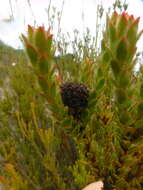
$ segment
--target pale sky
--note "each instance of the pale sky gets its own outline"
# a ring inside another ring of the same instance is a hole
[[[34,16],[38,26],[42,24],[48,27],[48,15],[44,9],[48,9],[49,3],[50,0],[17,0],[11,0],[14,19],[11,23],[8,18],[12,15],[11,8],[9,2],[10,0],[2,0],[2,6],[0,6],[0,39],[12,46],[17,48],[17,47],[21,46],[19,39],[20,34],[25,32],[28,24],[34,25]],[[62,32],[66,33],[67,32],[71,33],[75,28],[83,33],[83,28],[88,26],[93,36],[96,29],[96,5],[101,2],[104,4],[104,8],[107,10],[108,7],[111,6],[114,0],[64,0],[64,6],[63,4],[63,0],[51,0],[51,7],[52,7],[56,7],[57,11],[61,11],[63,6],[63,14],[61,18],[61,24]],[[143,1],[139,0],[127,0],[129,3],[129,7],[128,12],[136,17],[141,16],[140,25],[143,30]],[[83,23],[83,19],[82,15],[84,12],[84,25]],[[28,1],[31,3],[31,8],[28,4]],[[53,10],[52,8],[51,8],[51,15]],[[140,42],[140,47],[142,46]]]

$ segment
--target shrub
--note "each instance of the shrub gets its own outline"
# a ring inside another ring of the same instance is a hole
[[[73,57],[65,69],[63,61],[55,61],[55,47],[53,43],[53,35],[43,27],[34,28],[29,25],[27,36],[22,35],[23,42],[31,65],[24,63],[13,68],[11,72],[11,86],[14,93],[7,93],[7,97],[1,100],[1,107],[0,111],[1,117],[0,135],[1,173],[0,180],[3,184],[6,190],[27,190],[31,189],[44,190],[71,190],[80,189],[89,183],[101,179],[104,181],[105,188],[111,189],[116,188],[117,190],[132,189],[141,190],[143,187],[142,167],[143,151],[143,121],[143,79],[142,81],[143,70],[141,65],[139,73],[135,71],[134,67],[137,62],[136,53],[136,44],[142,32],[138,32],[138,28],[139,18],[136,19],[124,12],[120,14],[114,12],[107,20],[106,26],[101,44],[101,50],[100,54],[92,59],[92,57]],[[61,87],[64,88],[67,83],[70,91],[66,88],[66,93],[69,97],[72,89],[76,87],[81,96],[85,92],[83,102],[77,102],[78,99],[82,100],[73,93],[74,101],[77,107],[72,110],[67,109],[73,107],[66,104],[61,96]],[[73,111],[78,111],[78,107],[84,104],[84,109],[80,109],[80,119],[74,116]]]

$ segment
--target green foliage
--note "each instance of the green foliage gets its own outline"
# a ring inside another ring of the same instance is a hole
[[[16,50],[13,48],[9,46],[8,46],[1,41],[0,42],[0,71],[1,69],[0,76],[0,86],[5,84],[7,81],[8,69],[10,65],[10,67],[14,64],[16,64],[21,61],[21,62],[25,62],[26,61],[26,57],[24,51],[22,50]]]
[[[136,55],[136,44],[141,34],[138,31],[138,20],[126,13],[118,14],[115,11],[107,20],[107,24],[101,44],[101,51],[98,57],[96,47],[92,47],[92,51],[89,50],[88,46],[82,47],[85,50],[83,54],[78,52],[72,55],[70,54],[54,57],[55,45],[50,30],[46,31],[43,27],[34,28],[29,25],[27,36],[22,36],[23,41],[29,60],[25,59],[12,67],[8,67],[8,85],[3,87],[5,91],[5,95],[0,101],[0,181],[7,190],[27,190],[31,189],[42,190],[72,190],[81,189],[87,184],[100,179],[107,182],[114,188],[118,190],[143,189],[142,167],[143,151],[143,91],[143,71],[141,67],[139,72],[134,71],[134,67],[137,62]],[[64,107],[60,94],[60,86],[67,81],[84,83],[88,87],[89,93],[87,108],[82,111],[80,120],[74,119],[69,112],[72,111]],[[132,31],[133,38],[130,37],[130,31]]]

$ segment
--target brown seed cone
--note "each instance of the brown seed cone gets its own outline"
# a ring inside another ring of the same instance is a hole
[[[80,116],[83,109],[86,108],[87,104],[88,104],[88,100],[89,92],[87,88],[83,83],[77,82],[66,82],[60,87],[61,89],[61,97],[64,105],[69,107],[69,113],[71,116],[72,114],[74,118],[78,119]]]

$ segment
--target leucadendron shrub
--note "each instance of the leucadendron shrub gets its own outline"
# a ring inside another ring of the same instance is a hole
[[[89,183],[100,180],[104,180],[104,189],[129,190],[143,190],[143,84],[143,70],[142,65],[137,73],[134,68],[137,63],[136,45],[142,33],[138,31],[139,18],[134,18],[134,16],[124,12],[120,14],[114,12],[111,16],[107,17],[106,28],[103,34],[103,38],[101,42],[101,52],[96,58],[88,57],[77,59],[73,57],[68,63],[70,65],[63,64],[62,61],[55,61],[55,55],[56,47],[53,43],[53,36],[50,31],[42,27],[36,27],[28,26],[27,36],[22,35],[23,43],[31,65],[25,63],[23,67],[19,66],[14,68],[13,75],[20,78],[19,82],[13,79],[11,82],[14,91],[12,95],[1,101],[1,113],[3,117],[0,128],[0,151],[1,173],[0,180],[6,190],[27,190],[31,189],[42,190],[77,190],[81,189]]]

